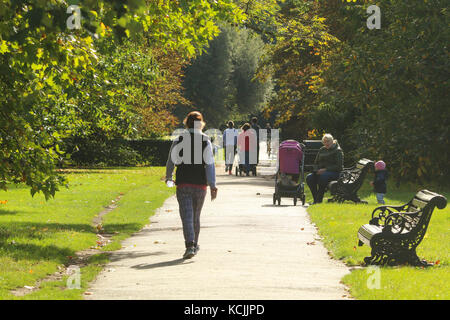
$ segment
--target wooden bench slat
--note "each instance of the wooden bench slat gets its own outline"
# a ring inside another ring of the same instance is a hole
[[[428,203],[429,202],[422,201],[418,199],[414,198],[411,203],[415,208],[418,208],[423,209]]]

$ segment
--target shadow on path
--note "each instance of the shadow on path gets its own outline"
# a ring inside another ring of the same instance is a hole
[[[192,261],[187,261],[184,259],[180,258],[178,259],[172,260],[170,261],[162,262],[151,264],[141,264],[133,266],[132,267],[133,269],[144,270],[157,268],[164,267],[174,266],[184,264],[189,264],[194,262]]]
[[[146,253],[138,252],[114,252],[114,254],[110,256],[110,261],[115,262],[125,259],[139,258],[144,257],[162,255],[168,253],[163,251],[158,251],[156,252],[149,253],[145,252]]]

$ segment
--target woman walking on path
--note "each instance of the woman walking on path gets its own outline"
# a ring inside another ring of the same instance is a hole
[[[232,173],[232,168],[237,148],[237,142],[238,130],[234,128],[234,122],[230,120],[228,123],[228,128],[224,131],[223,136],[223,143],[225,150],[225,164],[226,162],[225,170],[227,173],[227,170],[230,176]]]
[[[343,152],[338,143],[331,134],[325,134],[322,139],[323,147],[320,148],[314,163],[315,167],[314,172],[310,174],[305,178],[313,196],[314,204],[322,202],[326,187],[330,181],[339,179],[339,174],[343,169]]]
[[[215,185],[215,169],[213,153],[211,141],[202,131],[205,125],[202,114],[198,111],[194,111],[189,113],[183,122],[188,130],[173,141],[166,165],[166,183],[171,180],[175,165],[177,168],[175,176],[176,193],[182,224],[186,250],[182,259],[189,259],[196,255],[199,250],[198,242],[200,230],[200,216],[207,191],[207,185],[209,185],[211,194],[211,200],[215,200],[217,193],[217,189]]]
[[[251,128],[255,130],[256,134],[257,141],[256,150],[256,164],[259,164],[259,158],[260,144],[259,146],[260,141],[260,137],[259,136],[261,127],[258,125],[258,121],[257,117],[253,117],[251,120]]]
[[[252,153],[252,164],[254,164],[257,158],[255,153],[257,149],[256,147],[257,139],[256,134],[250,130],[252,126],[248,123],[245,123],[242,127],[242,132],[238,136],[238,143],[240,163],[244,168],[246,175],[249,176],[250,168],[251,168],[250,163],[250,150]]]

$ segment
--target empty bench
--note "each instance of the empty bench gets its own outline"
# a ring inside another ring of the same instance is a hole
[[[421,190],[406,204],[399,206],[391,206],[385,205],[377,207],[372,213],[372,218],[369,223],[361,226],[358,232],[359,246],[365,244],[371,247],[371,256],[364,258],[365,265],[388,265],[392,266],[405,264],[409,264],[415,266],[430,266],[427,262],[419,258],[416,253],[416,248],[423,239],[430,221],[431,216],[435,207],[442,209],[446,207],[447,201],[445,197],[439,194],[426,190]]]
[[[373,168],[374,162],[368,159],[363,158],[358,161],[353,167],[346,168],[341,172],[339,177],[337,181],[332,181],[328,184],[328,188],[333,198],[327,200],[330,202],[337,202],[341,203],[347,200],[352,201],[356,203],[368,203],[360,199],[357,194],[358,191],[362,185],[369,169]]]

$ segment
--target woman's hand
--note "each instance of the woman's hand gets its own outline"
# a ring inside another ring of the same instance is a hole
[[[215,187],[210,187],[211,197],[211,201],[213,201],[217,196],[217,192],[219,190]]]

